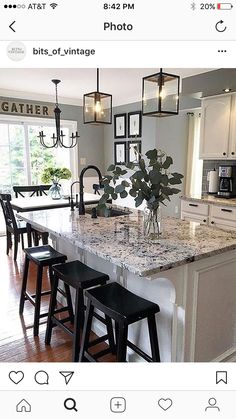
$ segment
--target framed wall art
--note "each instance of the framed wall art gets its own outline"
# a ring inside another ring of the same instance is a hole
[[[118,114],[114,115],[114,138],[117,139],[122,138],[126,138],[126,113],[122,113],[124,114]]]
[[[125,164],[127,159],[126,158],[126,142],[115,142],[114,145],[114,164],[117,165],[123,165]]]
[[[128,113],[128,137],[130,138],[134,138],[141,137],[142,135],[142,116],[141,111],[134,111],[136,112],[132,112]]]
[[[142,151],[142,145],[140,140],[136,141],[129,141],[128,144],[128,161],[129,163],[138,164],[140,159],[140,154]],[[138,153],[138,155],[135,151],[135,147],[137,149]]]

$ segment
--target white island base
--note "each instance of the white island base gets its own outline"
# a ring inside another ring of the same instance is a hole
[[[61,237],[52,236],[55,248],[68,255],[69,260],[78,259],[95,269],[99,270],[109,275],[111,279],[117,281],[138,295],[157,303],[160,307],[160,313],[156,316],[160,349],[161,362],[199,362],[222,361],[233,361],[236,357],[236,251],[232,250],[173,268],[146,278],[135,275],[89,252],[74,246]],[[143,321],[129,326],[129,339],[145,351],[150,354],[147,323]],[[104,327],[101,323],[95,320],[93,324],[93,331],[100,336],[105,332]],[[128,361],[140,361],[139,357],[128,349]]]

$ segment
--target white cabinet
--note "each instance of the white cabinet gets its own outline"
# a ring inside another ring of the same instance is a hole
[[[194,221],[198,222],[202,224],[220,228],[222,229],[236,231],[236,206],[230,206],[206,204],[199,201],[181,200],[181,219],[188,221]]]
[[[236,207],[220,206],[210,205],[210,216],[209,220],[211,225],[224,229],[231,230],[236,230]]]
[[[194,221],[198,222],[202,224],[208,225],[208,216],[209,208],[208,204],[206,204],[199,202],[195,202],[191,201],[181,200],[181,219],[188,221]]]
[[[205,159],[223,159],[228,158],[230,151],[229,149],[230,135],[231,109],[232,95],[228,95],[226,96],[222,96],[203,99],[202,104],[201,132],[200,153],[200,158]]]
[[[236,159],[236,95],[232,95],[231,110],[230,132],[229,145],[228,154],[228,158],[235,159]]]

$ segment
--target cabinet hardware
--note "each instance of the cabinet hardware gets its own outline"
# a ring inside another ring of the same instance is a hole
[[[227,153],[223,152],[223,155],[226,156],[226,154]]]
[[[226,212],[231,213],[233,211],[230,209],[221,209],[222,212]]]
[[[189,206],[196,207],[198,207],[198,204],[190,204],[189,202]]]
[[[211,224],[214,224],[214,221],[211,221]]]
[[[234,153],[236,152],[231,152],[232,155],[236,154]]]
[[[205,224],[206,220],[206,219],[204,219],[203,221]]]

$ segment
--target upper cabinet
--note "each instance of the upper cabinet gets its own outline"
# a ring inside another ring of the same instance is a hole
[[[221,159],[235,158],[234,155],[236,147],[236,123],[234,115],[236,115],[235,108],[236,110],[235,97],[236,96],[229,95],[225,96],[220,96],[203,99],[202,104],[201,132],[200,153],[200,158],[205,159]],[[231,127],[231,121],[234,122],[234,135]]]

